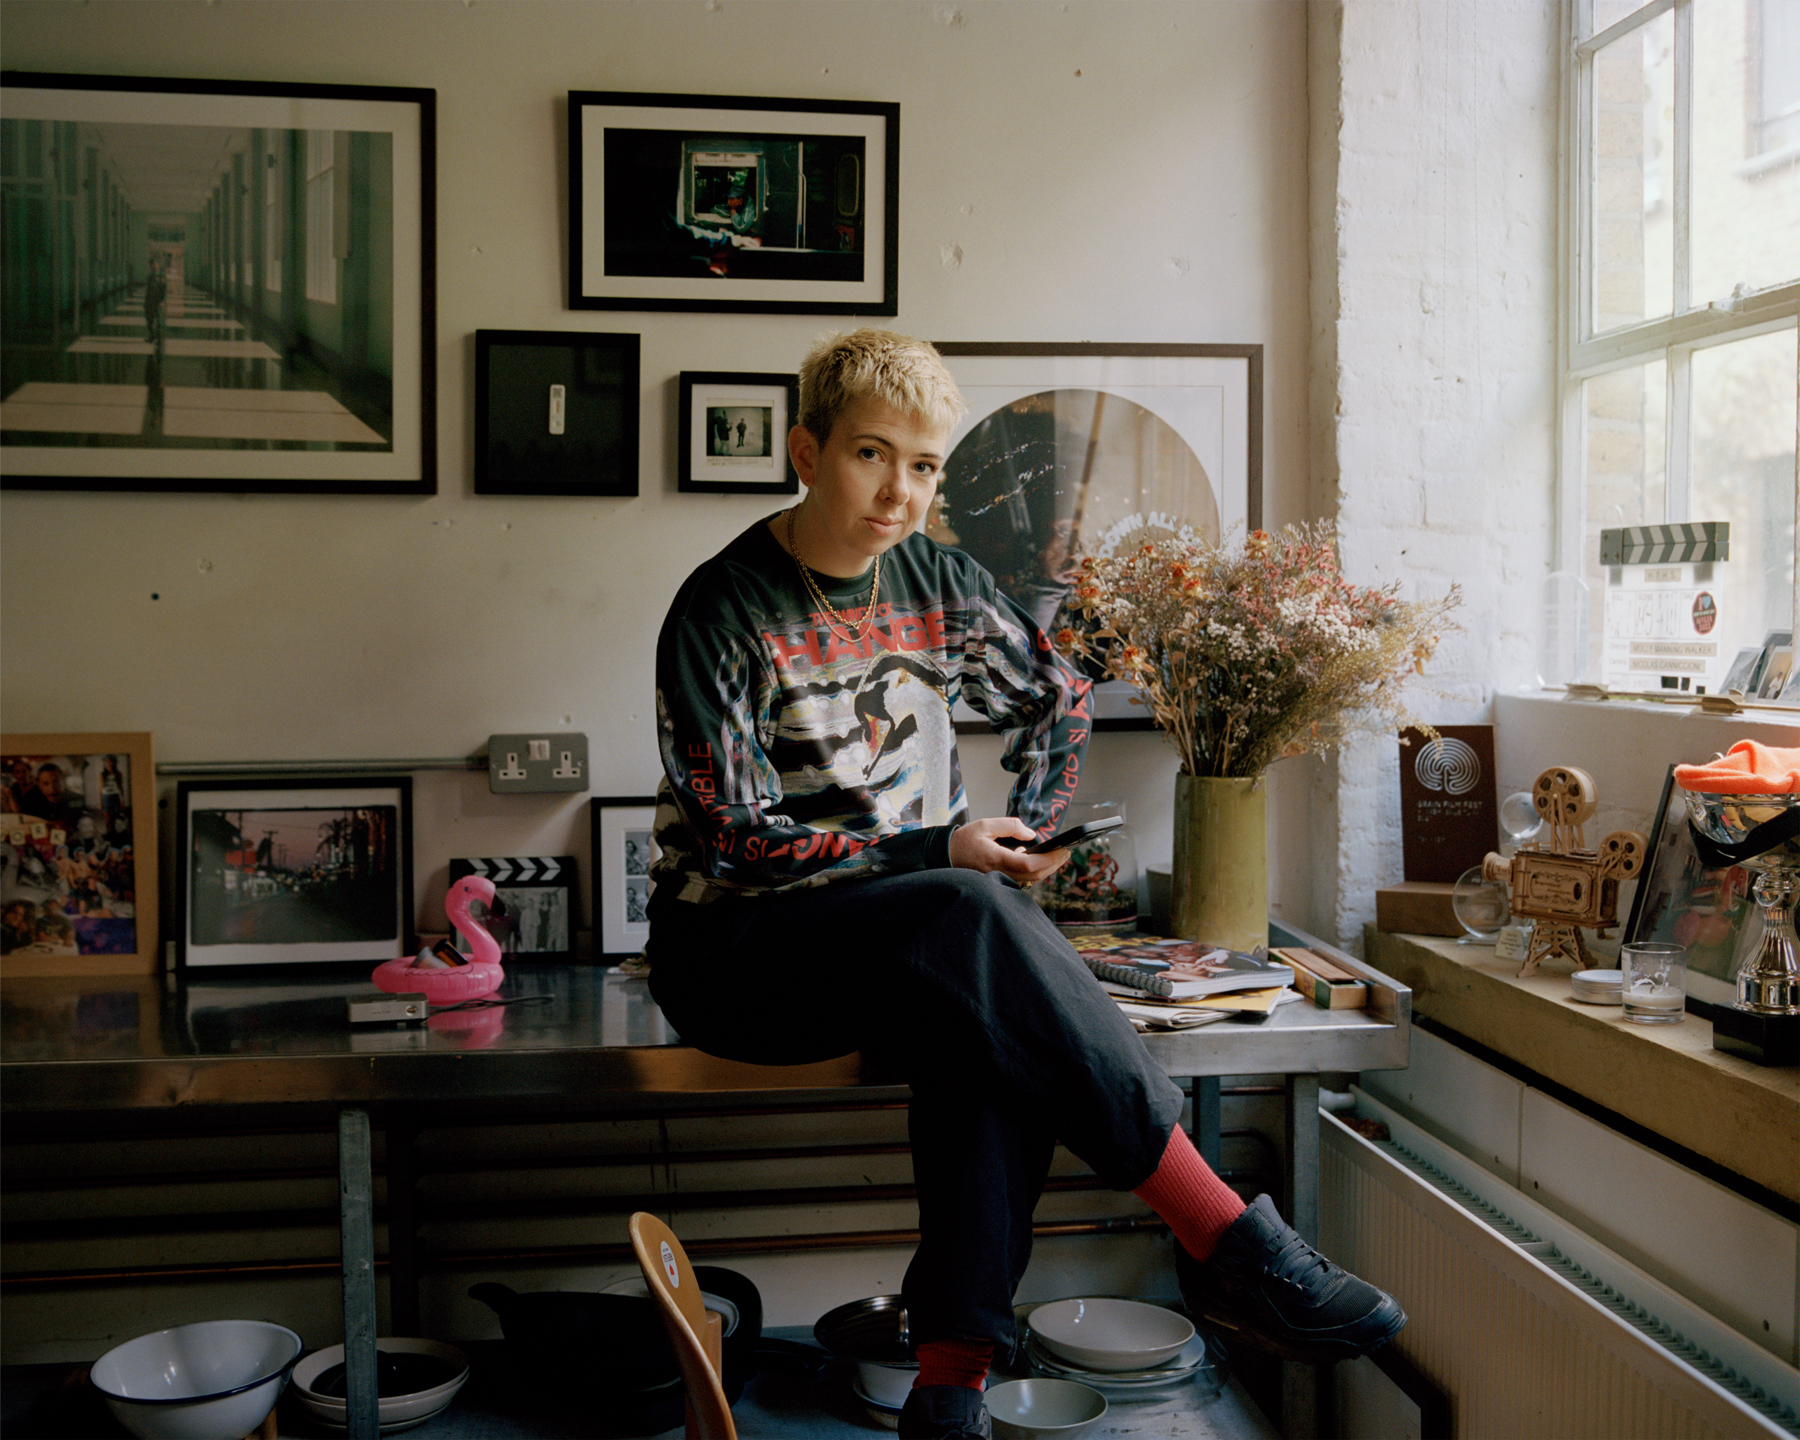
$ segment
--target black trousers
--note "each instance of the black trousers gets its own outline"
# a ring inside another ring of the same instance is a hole
[[[922,1238],[903,1283],[914,1338],[990,1338],[1004,1351],[1014,1339],[1012,1296],[1030,1255],[1032,1215],[1059,1139],[1114,1189],[1135,1189],[1155,1171],[1182,1108],[1183,1093],[1150,1059],[1136,1032],[1038,906],[1013,881],[960,869],[934,869],[703,905],[652,899],[651,994],[684,1041],[719,1057],[766,1064],[806,1063],[859,1050],[912,1088],[909,1125]]]

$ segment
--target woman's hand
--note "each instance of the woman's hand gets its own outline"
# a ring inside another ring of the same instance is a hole
[[[1002,836],[1031,842],[1037,837],[1023,821],[1013,817],[997,817],[968,822],[954,830],[949,843],[951,865],[984,873],[999,871],[1023,886],[1045,879],[1066,861],[1069,853],[1066,848],[1040,854],[1030,854],[997,843]]]

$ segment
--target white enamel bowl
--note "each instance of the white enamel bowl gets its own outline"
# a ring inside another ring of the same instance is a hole
[[[469,1377],[469,1362],[464,1352],[449,1344],[424,1338],[382,1337],[377,1340],[377,1349],[392,1354],[413,1354],[433,1356],[456,1368],[452,1378],[428,1389],[404,1395],[381,1397],[378,1401],[378,1426],[385,1433],[422,1422],[445,1409]],[[321,1394],[310,1388],[326,1370],[343,1363],[344,1347],[340,1344],[314,1352],[293,1368],[295,1395],[303,1411],[327,1425],[340,1429],[347,1428],[347,1402],[344,1397]]]
[[[1042,1304],[1031,1311],[1028,1322],[1032,1334],[1057,1357],[1092,1371],[1140,1371],[1160,1364],[1178,1355],[1196,1333],[1191,1322],[1175,1312],[1143,1302],[1105,1298],[1077,1298]]]
[[[139,1336],[105,1353],[90,1369],[90,1380],[120,1424],[141,1440],[238,1440],[257,1429],[274,1406],[303,1347],[298,1334],[263,1320],[218,1320],[183,1325]]]
[[[1089,1432],[1109,1410],[1105,1397],[1092,1387],[1074,1381],[1045,1378],[1006,1381],[988,1388],[985,1398],[995,1440],[1072,1440]]]

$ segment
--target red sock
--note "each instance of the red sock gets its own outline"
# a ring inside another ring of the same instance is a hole
[[[1197,1261],[1208,1260],[1222,1234],[1246,1210],[1245,1202],[1207,1165],[1179,1124],[1172,1131],[1157,1170],[1133,1192],[1171,1226],[1181,1247]]]
[[[913,1388],[940,1385],[960,1385],[977,1390],[982,1390],[994,1349],[991,1341],[975,1339],[947,1339],[921,1342],[915,1350],[920,1372]]]

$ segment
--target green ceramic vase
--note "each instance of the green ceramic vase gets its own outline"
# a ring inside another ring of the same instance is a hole
[[[1175,935],[1243,952],[1268,943],[1267,787],[1262,778],[1247,779],[1191,776],[1183,773],[1176,776],[1173,859],[1171,869],[1171,927]]]

